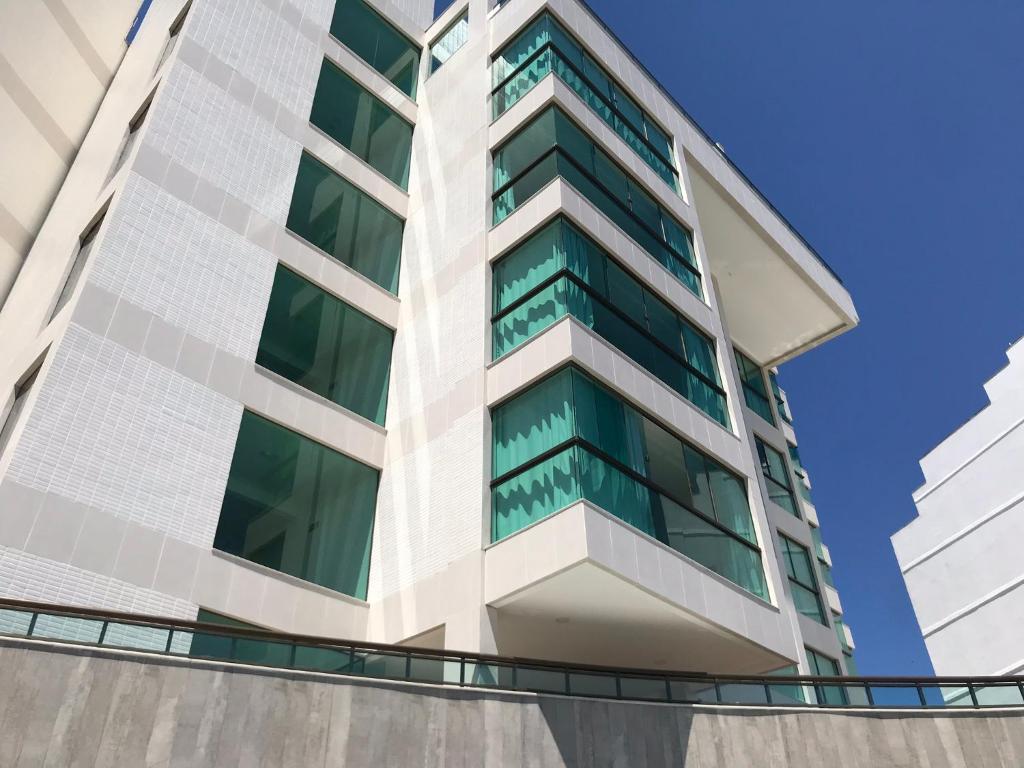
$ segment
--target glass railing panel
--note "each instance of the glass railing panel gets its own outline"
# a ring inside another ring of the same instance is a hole
[[[572,695],[602,697],[617,697],[617,692],[616,676],[608,675],[577,673],[569,673],[569,691]]]
[[[674,679],[669,682],[673,702],[699,703],[717,703],[719,699],[716,684],[712,681],[698,681]]]
[[[164,651],[167,647],[171,631],[168,629],[110,622],[107,626],[103,636],[101,644],[105,646],[154,651]]]
[[[25,636],[23,635],[27,635],[32,621],[33,612],[5,609],[0,609],[0,634]]]
[[[623,698],[659,701],[667,701],[669,697],[669,689],[664,678],[660,679],[626,676],[620,676],[620,690]]]
[[[980,706],[1019,706],[1024,704],[1021,688],[1016,683],[993,683],[991,684],[973,686],[976,699]]]
[[[351,672],[352,667],[352,657],[350,651],[346,649],[318,647],[299,645],[295,647],[294,668],[316,671],[343,673]]]
[[[30,634],[31,637],[92,643],[98,643],[103,629],[103,620],[52,615],[40,613],[37,618]]]
[[[562,670],[524,666],[516,666],[516,687],[521,690],[556,693],[567,693],[566,673]]]
[[[915,708],[925,706],[926,702],[922,701],[921,695],[915,686],[873,684],[870,686],[871,698],[876,706],[881,706],[899,708]]]
[[[763,705],[768,703],[766,684],[758,682],[722,682],[719,686],[721,703],[732,704],[740,704]]]
[[[403,654],[393,654],[381,652],[357,652],[353,654],[352,669],[354,674],[370,677],[393,679],[404,679],[407,674],[407,657]]]
[[[791,684],[773,684],[768,685],[772,704],[791,705],[806,705],[811,698],[806,686]]]

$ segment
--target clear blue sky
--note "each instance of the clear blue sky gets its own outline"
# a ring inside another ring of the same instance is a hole
[[[1024,24],[1024,4],[1018,0],[870,0],[853,4],[813,0],[592,0],[590,5],[839,273],[859,308],[861,327],[782,367],[781,382],[791,396],[802,454],[814,484],[814,496],[863,674],[931,674],[931,668],[888,538],[915,515],[911,493],[923,482],[917,460],[987,402],[981,384],[1005,364],[1004,348],[1024,332]]]

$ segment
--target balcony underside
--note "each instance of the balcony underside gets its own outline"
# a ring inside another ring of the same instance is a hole
[[[852,301],[842,284],[790,230],[772,215],[766,214],[764,220],[776,233],[778,241],[709,174],[696,163],[691,163],[691,180],[703,237],[721,305],[732,337],[745,352],[763,366],[777,365],[855,326],[858,320]],[[764,209],[763,205],[751,200],[750,207]]]
[[[797,649],[788,647],[781,615],[772,607],[586,503],[578,503],[489,548],[486,559],[486,597],[496,616],[496,639],[499,654],[600,665],[744,674],[770,671],[791,664]]]

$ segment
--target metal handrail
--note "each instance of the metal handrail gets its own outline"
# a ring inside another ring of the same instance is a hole
[[[672,671],[561,663],[544,660],[383,644],[230,626],[170,618],[0,598],[0,635],[9,638],[24,638],[91,647],[106,647],[264,667],[398,681],[637,701],[741,706],[865,708],[1024,707],[1024,676],[992,677],[861,677],[714,675],[689,671]],[[94,640],[62,636],[39,622],[49,618],[93,621]],[[110,641],[112,627],[136,627],[168,632],[160,648],[149,642],[133,645],[126,639]],[[197,653],[191,646],[194,636],[213,635],[230,640],[227,653]],[[299,662],[298,650],[327,650],[345,663],[317,664]],[[911,690],[916,701],[886,704],[876,698],[887,689]],[[928,699],[927,692],[953,688],[959,699]],[[264,658],[254,651],[287,648],[287,658]],[[401,672],[378,665],[390,658],[400,660]],[[189,650],[174,650],[175,634],[189,642]],[[994,689],[1011,695],[991,701],[983,694]],[[12,615],[22,615],[21,626],[12,622]],[[425,661],[435,666],[413,671],[414,663],[421,669]]]

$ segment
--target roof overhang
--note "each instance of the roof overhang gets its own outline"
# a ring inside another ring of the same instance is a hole
[[[806,244],[746,183],[739,180],[737,172],[719,156],[710,168],[691,157],[689,171],[703,239],[723,314],[734,342],[763,367],[777,365],[855,326],[859,320],[852,300],[841,282]]]

